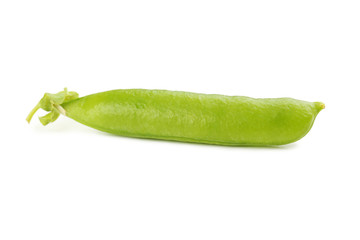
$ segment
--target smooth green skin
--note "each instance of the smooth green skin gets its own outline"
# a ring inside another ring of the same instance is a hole
[[[294,142],[305,136],[311,128],[318,113],[324,108],[324,104],[319,102],[309,102],[288,98],[271,98],[257,99],[240,96],[230,96],[161,90],[131,89],[117,90],[98,93],[68,101],[54,106],[55,112],[64,110],[63,114],[85,125],[105,132],[132,137],[149,138],[223,145],[281,145]],[[45,123],[55,121],[50,115]]]

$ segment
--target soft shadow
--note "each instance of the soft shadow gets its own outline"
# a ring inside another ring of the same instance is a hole
[[[81,124],[71,119],[65,118],[61,118],[63,119],[58,119],[57,121],[44,126],[40,123],[39,122],[35,124],[34,122],[33,126],[34,130],[40,132],[58,132],[56,133],[63,132],[77,132],[88,133],[93,129],[84,125]]]
[[[204,143],[186,142],[173,140],[155,139],[148,138],[136,137],[123,136],[109,133],[100,131],[96,133],[99,134],[111,137],[118,138],[126,138],[130,140],[131,141],[146,141],[157,142],[161,142],[169,144],[191,145],[203,147],[220,148],[240,149],[243,148],[252,149],[250,148],[257,149],[271,149],[284,150],[297,148],[295,143],[284,145],[266,145],[262,146],[256,145],[246,145],[232,146],[224,145],[208,144]]]

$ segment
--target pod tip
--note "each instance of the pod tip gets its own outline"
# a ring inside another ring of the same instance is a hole
[[[324,109],[325,109],[325,104],[322,102],[315,102],[315,107],[316,105],[315,109],[316,107],[317,112],[319,112]]]

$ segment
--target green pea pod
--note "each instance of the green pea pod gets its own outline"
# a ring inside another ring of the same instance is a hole
[[[116,90],[98,93],[79,98],[77,93],[66,90],[55,94],[46,93],[37,105],[30,113],[27,119],[28,123],[39,108],[51,112],[40,119],[41,123],[45,125],[56,120],[60,113],[90,127],[106,132],[129,137],[149,138],[221,145],[281,145],[294,142],[305,136],[311,128],[317,115],[326,106],[320,102],[310,102],[287,98],[264,98],[258,99],[241,96],[228,96],[212,94],[202,94],[187,92],[160,90],[132,89]]]

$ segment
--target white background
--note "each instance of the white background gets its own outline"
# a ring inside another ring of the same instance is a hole
[[[319,0],[299,1],[202,1],[198,0],[166,1],[77,1],[27,1],[5,0],[0,2],[1,149],[0,154],[0,240],[19,239],[62,239],[208,239],[360,239],[359,87],[360,71],[360,13],[359,1],[323,1]],[[29,126],[24,118],[45,92],[59,92],[65,87],[84,95],[107,90],[123,88],[163,89],[257,97],[290,97],[310,101],[323,101],[327,108],[320,113],[310,133],[299,142],[278,148],[225,147],[125,138],[102,133],[62,117],[47,127],[42,127],[37,118],[44,111],[39,111]]]

